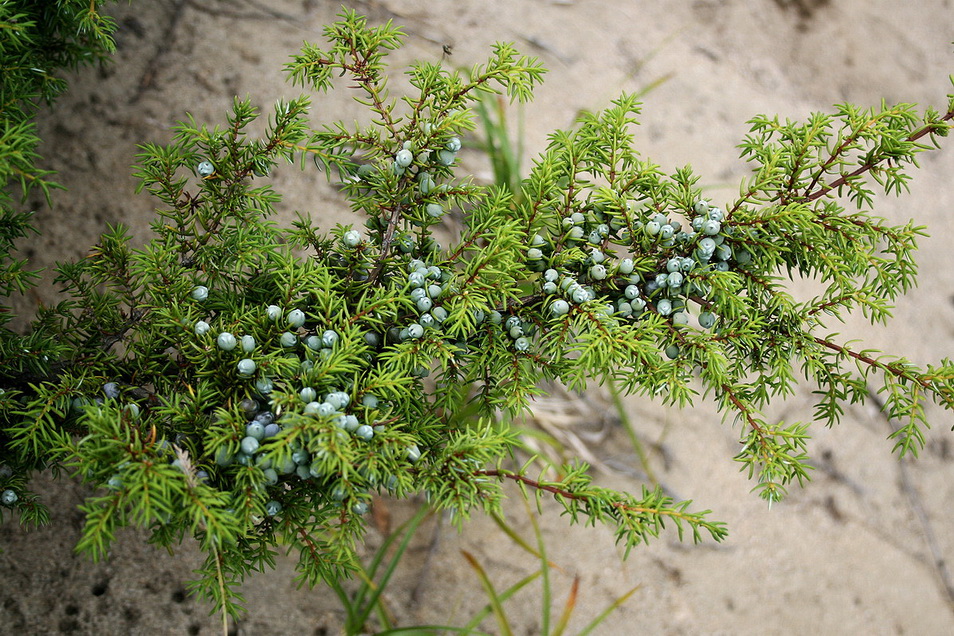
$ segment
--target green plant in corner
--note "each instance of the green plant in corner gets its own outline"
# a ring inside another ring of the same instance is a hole
[[[325,32],[329,46],[306,45],[287,68],[294,83],[322,93],[344,75],[372,123],[308,125],[308,96],[278,103],[261,137],[248,132],[259,114],[249,101],[237,100],[222,128],[186,121],[170,145],[143,144],[137,176],[159,203],[152,241],[134,250],[124,227],[110,228],[86,258],[57,270],[68,299],[39,313],[30,332],[46,345],[3,358],[0,439],[6,482],[18,484],[1,505],[23,511],[27,476],[40,467],[67,467],[99,490],[82,505],[87,519],[79,549],[97,559],[105,557],[116,530],[131,524],[150,529],[153,543],[171,548],[188,534],[208,556],[192,587],[226,617],[243,611],[236,587],[250,572],[272,565],[278,544],[298,551],[301,582],[336,584],[358,570],[356,546],[362,539],[373,492],[403,498],[419,494],[462,524],[473,511],[500,513],[503,482],[516,482],[527,499],[554,498],[572,522],[609,524],[626,552],[669,528],[696,541],[725,539],[725,524],[651,486],[635,494],[596,487],[583,464],[563,466],[557,479],[542,478],[545,465],[512,461],[517,437],[497,416],[521,413],[548,380],[576,389],[609,381],[623,394],[645,394],[675,407],[710,398],[740,427],[740,461],[770,504],[807,476],[806,441],[811,424],[837,424],[844,404],[864,401],[870,386],[882,392],[887,413],[905,423],[893,436],[900,454],[916,453],[924,441],[924,402],[954,407],[954,366],[949,359],[924,369],[830,336],[830,319],[859,308],[873,323],[887,320],[892,302],[915,282],[915,223],[892,226],[872,214],[874,189],[901,192],[917,157],[948,133],[954,107],[917,114],[909,104],[863,109],[848,105],[799,123],[758,116],[741,150],[754,169],[736,199],[717,203],[701,197],[691,167],[665,173],[633,148],[638,100],[625,94],[600,113],[583,113],[573,131],[556,131],[524,181],[520,201],[501,188],[479,186],[455,171],[461,136],[474,128],[473,104],[491,90],[525,103],[544,72],[538,63],[499,43],[488,61],[465,73],[422,62],[408,70],[413,94],[394,99],[387,91],[387,52],[401,45],[402,32],[346,11]],[[289,229],[269,219],[278,199],[267,178],[278,162],[318,163],[366,224],[322,229],[303,216]],[[760,411],[773,397],[793,391],[798,375],[817,387],[818,405],[809,423],[768,422]],[[819,281],[819,295],[796,302],[785,289],[795,275]],[[442,237],[443,217],[453,209],[463,214],[460,232]],[[455,411],[465,402],[475,417],[460,419]],[[373,606],[369,585],[360,613]]]

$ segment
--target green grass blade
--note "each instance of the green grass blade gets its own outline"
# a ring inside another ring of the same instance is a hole
[[[577,575],[574,580],[564,608],[551,636],[561,636],[565,630],[576,606],[579,590],[579,578]]]
[[[460,551],[477,574],[488,597],[490,605],[497,620],[500,630],[501,636],[512,636],[512,632],[500,598],[497,593],[485,570],[473,555],[466,551],[462,550]]]
[[[444,632],[448,632],[464,634],[471,636],[493,636],[486,632],[475,631],[473,628],[466,628],[448,626],[432,625],[422,625],[410,627],[390,629],[376,633],[375,636],[414,636],[428,634],[440,634]]]
[[[643,586],[641,584],[634,587],[624,594],[616,599],[580,632],[578,636],[585,636],[589,634],[605,620],[611,613],[617,609],[635,592]]]
[[[391,534],[378,550],[372,562],[370,576],[375,575],[385,553],[397,538],[403,534],[403,538],[397,548],[393,557],[389,560],[382,576],[376,585],[372,580],[369,585],[363,585],[362,589],[360,610],[362,622],[366,621],[373,609],[377,606],[381,595],[388,585],[389,581],[415,533],[417,528],[430,511],[429,507],[421,506],[415,515]],[[388,626],[389,621],[384,614],[379,614],[383,618],[382,623]],[[366,601],[364,596],[369,588],[373,591]]]
[[[501,602],[505,602],[516,593],[538,578],[542,573],[538,570],[522,579],[514,584],[498,596]],[[494,610],[489,603],[474,616],[470,622],[463,629],[468,630],[474,629]]]

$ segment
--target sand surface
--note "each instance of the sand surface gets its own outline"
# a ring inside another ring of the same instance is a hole
[[[556,563],[554,612],[558,614],[574,577],[581,579],[580,594],[569,633],[576,633],[612,600],[637,585],[637,591],[595,633],[726,634],[954,634],[951,577],[942,561],[954,557],[953,415],[934,409],[927,447],[917,462],[900,462],[890,453],[889,424],[871,407],[849,407],[840,427],[813,431],[814,481],[769,511],[731,460],[739,433],[707,404],[677,412],[632,398],[626,410],[651,455],[651,466],[666,488],[728,523],[731,535],[724,544],[683,545],[671,532],[623,560],[609,530],[572,527],[547,504],[541,519],[551,560]],[[452,63],[468,67],[485,59],[494,40],[512,41],[551,69],[534,102],[523,109],[527,158],[544,148],[549,131],[570,125],[577,111],[605,108],[615,96],[659,83],[646,97],[639,142],[642,153],[669,171],[690,162],[715,200],[732,198],[747,170],[734,149],[757,112],[797,118],[844,101],[876,106],[881,99],[944,106],[950,83],[954,10],[948,0],[707,0],[659,2],[644,0],[345,0],[376,23],[391,19],[407,28],[407,46],[393,56],[396,70],[413,59],[440,59],[443,45],[452,45]],[[222,123],[234,95],[248,96],[266,112],[278,97],[298,95],[279,70],[303,40],[316,41],[341,4],[322,0],[138,0],[109,8],[120,24],[117,56],[106,68],[81,70],[71,79],[71,91],[39,119],[44,167],[55,169],[68,191],[56,195],[53,209],[35,200],[42,235],[27,250],[36,268],[81,256],[108,224],[125,223],[144,240],[155,202],[132,191],[136,143],[169,141],[174,123],[191,112],[199,122]],[[108,562],[94,564],[72,553],[84,520],[76,508],[87,492],[68,480],[41,478],[55,523],[28,533],[9,522],[0,527],[0,634],[210,634],[221,628],[218,619],[186,592],[186,582],[201,557],[189,542],[172,555],[153,549],[135,529],[120,533]],[[889,327],[874,329],[852,318],[841,331],[924,364],[954,352],[954,185],[954,146],[926,156],[908,197],[882,200],[879,213],[896,224],[913,217],[930,228],[921,250],[922,284],[902,300]],[[498,531],[489,519],[476,517],[459,536],[446,521],[427,521],[384,598],[401,625],[437,622],[463,624],[487,601],[460,549],[477,556],[500,590],[535,569],[535,562]],[[292,558],[279,558],[276,571],[251,577],[243,589],[249,611],[233,634],[338,634],[343,620],[337,600],[328,590],[296,590]],[[285,223],[297,209],[308,212],[325,227],[350,219],[348,209],[320,176],[284,166],[273,173]],[[587,437],[587,451],[606,466],[597,481],[613,487],[638,491],[646,477],[622,429],[611,421],[599,437]],[[605,395],[596,392],[540,414],[547,424],[566,419],[580,438],[597,428],[607,408]],[[516,635],[541,633],[541,589],[532,585],[507,603]],[[344,91],[314,99],[315,123],[353,117]],[[788,422],[811,416],[808,389],[774,408]],[[507,518],[528,538],[531,530],[519,498],[512,499]],[[484,156],[470,150],[464,164],[484,179],[491,176]],[[47,285],[21,303],[25,309],[56,297]],[[409,506],[383,501],[395,524],[410,514]],[[382,533],[371,530],[368,549],[380,544]],[[500,633],[496,623],[484,622],[486,631]]]

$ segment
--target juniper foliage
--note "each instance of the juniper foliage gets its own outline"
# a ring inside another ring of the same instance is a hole
[[[809,426],[837,424],[845,405],[866,400],[870,389],[882,392],[888,414],[906,423],[894,434],[898,453],[916,453],[924,442],[926,401],[954,407],[954,367],[949,359],[923,370],[898,357],[875,353],[830,334],[830,321],[859,308],[871,322],[885,322],[895,299],[915,283],[917,225],[892,226],[872,213],[875,192],[901,193],[919,152],[934,148],[954,116],[954,97],[943,113],[902,104],[863,110],[847,104],[799,123],[758,116],[740,150],[754,169],[736,199],[720,204],[703,199],[691,167],[668,174],[635,151],[633,131],[640,108],[635,96],[623,95],[602,112],[582,114],[574,129],[554,132],[518,193],[476,183],[456,170],[460,138],[475,127],[473,104],[489,90],[526,102],[545,72],[537,61],[499,43],[488,62],[465,72],[422,61],[408,71],[414,94],[395,98],[387,90],[387,53],[400,46],[404,34],[390,23],[376,28],[347,10],[325,31],[327,46],[307,45],[286,67],[293,82],[317,94],[345,82],[372,116],[369,124],[310,126],[308,96],[277,104],[262,137],[247,132],[260,113],[246,100],[237,100],[223,127],[182,122],[171,145],[143,144],[137,176],[159,203],[152,241],[135,250],[124,227],[112,227],[84,260],[59,266],[57,279],[69,299],[40,313],[31,331],[45,343],[25,356],[5,355],[2,411],[4,460],[21,481],[34,469],[65,466],[99,490],[82,505],[87,519],[79,549],[103,559],[117,530],[131,524],[151,529],[153,543],[171,548],[189,534],[208,556],[192,587],[227,615],[242,611],[237,585],[251,572],[272,565],[278,544],[298,550],[301,582],[335,582],[352,572],[374,493],[403,498],[421,495],[462,522],[475,510],[499,513],[504,481],[516,482],[530,498],[554,497],[573,522],[610,524],[627,551],[670,527],[696,541],[726,537],[726,527],[702,511],[650,487],[635,495],[594,486],[582,463],[550,471],[538,462],[515,463],[516,436],[500,416],[526,410],[548,380],[576,389],[611,381],[620,389],[682,407],[709,397],[740,427],[740,461],[768,503],[780,500],[789,484],[807,479]],[[304,216],[287,229],[269,219],[280,197],[267,180],[272,167],[286,162],[322,169],[367,224],[323,229]],[[770,422],[760,413],[773,397],[789,394],[804,380],[817,388],[817,410],[807,423]],[[798,302],[787,292],[793,276],[818,281],[818,296]]]
[[[34,330],[23,337],[6,327],[14,317],[6,301],[12,294],[22,294],[35,284],[38,274],[25,268],[26,260],[13,258],[16,243],[36,232],[31,224],[32,213],[21,206],[29,193],[36,188],[49,199],[57,184],[51,180],[52,172],[39,167],[37,148],[39,141],[33,119],[41,106],[51,104],[66,87],[61,70],[102,61],[115,49],[112,34],[116,26],[111,18],[98,12],[103,0],[60,0],[54,3],[29,0],[8,0],[0,4],[0,299],[0,402],[0,412],[8,414],[18,407],[20,392],[13,390],[16,378],[42,378],[55,376],[54,365],[64,352],[56,347],[55,334]],[[17,507],[21,523],[44,523],[48,518],[48,512],[27,489],[26,472],[46,463],[38,457],[14,457],[5,450],[0,468],[0,488],[17,494]],[[5,511],[0,506],[0,520]]]

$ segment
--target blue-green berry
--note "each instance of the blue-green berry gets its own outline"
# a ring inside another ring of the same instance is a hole
[[[279,514],[282,510],[282,506],[280,502],[272,500],[266,503],[265,508],[266,514],[273,517]]]
[[[606,278],[607,272],[605,266],[601,264],[597,263],[592,266],[589,271],[590,277],[596,280],[602,280]]]
[[[282,313],[281,308],[276,305],[269,305],[266,309],[266,315],[268,319],[272,321],[277,321],[281,317]]]
[[[252,359],[246,358],[241,360],[237,363],[237,367],[238,371],[241,375],[250,376],[255,372],[256,368],[256,364]]]
[[[680,349],[678,345],[673,344],[668,346],[665,350],[666,356],[670,359],[674,359],[678,357],[680,353]]]
[[[322,343],[324,347],[333,348],[337,344],[339,337],[335,331],[331,330],[325,330],[322,335]]]
[[[256,389],[264,395],[271,393],[274,387],[272,380],[268,378],[259,378],[255,383]]]
[[[199,336],[202,336],[209,332],[211,327],[207,322],[201,320],[197,321],[194,327],[194,333]]]
[[[354,432],[361,426],[360,422],[356,416],[352,414],[342,415],[340,419],[341,421],[341,427],[350,432]]]
[[[352,248],[358,246],[362,241],[362,237],[361,233],[356,230],[349,230],[343,234],[342,241],[345,246]]]
[[[419,323],[413,323],[407,327],[408,331],[408,337],[415,340],[423,337],[424,333],[424,329]]]
[[[441,218],[444,213],[444,209],[440,204],[436,203],[428,203],[425,208],[427,215],[433,218]]]
[[[254,350],[256,346],[256,342],[254,337],[250,335],[244,335],[241,339],[241,344],[242,350],[246,353],[250,353]]]
[[[263,470],[263,474],[265,479],[265,483],[270,486],[277,484],[279,479],[277,471],[273,468],[268,468]],[[277,513],[271,513],[276,515]]]
[[[355,436],[365,441],[368,441],[373,438],[374,432],[371,426],[365,425],[360,425],[354,432]]]
[[[280,337],[280,343],[282,347],[287,348],[292,348],[296,346],[298,342],[298,337],[294,333],[290,332],[283,332]]]
[[[407,149],[402,149],[396,153],[395,158],[395,165],[401,168],[405,168],[409,166],[413,161],[414,157],[412,152]]]
[[[661,224],[655,221],[650,221],[644,226],[644,230],[647,235],[654,236],[659,234],[661,228]]]
[[[228,332],[222,332],[217,336],[216,343],[220,350],[227,351],[231,351],[236,347],[237,341],[234,335]]]
[[[712,219],[708,219],[703,222],[701,231],[708,236],[713,236],[718,234],[721,230],[721,223],[718,221]]]
[[[706,311],[699,314],[698,319],[699,323],[702,328],[707,329],[713,327],[716,321],[716,316],[711,312]]]
[[[353,504],[351,509],[354,514],[358,515],[362,515],[366,514],[369,510],[368,504],[364,502],[357,502]]]
[[[337,409],[341,409],[348,405],[350,401],[350,397],[348,393],[341,391],[336,391],[330,393],[325,396],[325,401],[332,405]]]
[[[520,336],[514,342],[514,348],[518,351],[525,351],[529,349],[530,345],[530,341],[525,337]]]
[[[550,311],[553,316],[558,317],[562,316],[568,313],[570,307],[568,302],[562,299],[556,299],[550,306]]]
[[[660,315],[667,316],[672,313],[673,310],[671,301],[665,298],[664,298],[657,301],[656,306],[656,310]]]
[[[206,286],[199,285],[194,288],[191,293],[191,297],[198,302],[202,302],[208,299],[209,291]]]
[[[304,312],[298,309],[294,309],[288,313],[287,318],[287,324],[292,328],[296,329],[304,325],[306,318]]]
[[[248,455],[253,455],[261,446],[258,438],[251,436],[245,436],[241,442],[240,447],[243,452]]]
[[[307,403],[315,401],[317,394],[314,388],[310,387],[306,387],[301,389],[299,393],[299,397],[303,402]]]
[[[624,296],[628,299],[632,300],[638,297],[640,293],[639,286],[631,284],[624,289]]]
[[[445,145],[445,149],[453,153],[459,152],[462,146],[461,140],[456,136],[450,138]]]
[[[367,408],[373,409],[377,408],[379,404],[379,400],[375,395],[369,394],[365,394],[362,398],[362,405]]]
[[[275,437],[281,432],[282,428],[278,423],[273,422],[268,424],[264,427],[264,437],[266,439]]]
[[[425,296],[417,300],[416,305],[419,312],[427,312],[432,308],[433,304],[432,300],[426,296]]]
[[[436,186],[434,179],[428,172],[421,172],[418,176],[418,187],[421,194],[426,195],[430,193]]]
[[[198,175],[202,178],[206,178],[214,174],[215,170],[214,165],[209,161],[205,160],[200,162],[196,167],[196,171]]]
[[[623,275],[628,275],[632,273],[634,269],[634,264],[632,258],[623,258],[619,263],[618,268],[618,272]]]
[[[709,209],[709,205],[708,201],[699,199],[701,200],[696,201],[693,207],[693,209],[696,214],[703,215],[707,213]]]

